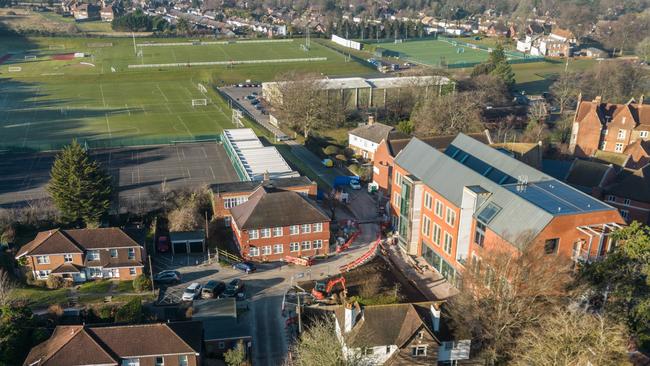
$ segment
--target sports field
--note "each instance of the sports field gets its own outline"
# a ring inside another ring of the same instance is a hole
[[[193,140],[215,137],[224,128],[232,128],[231,111],[209,85],[243,82],[248,79],[260,82],[274,79],[276,75],[289,69],[316,70],[328,75],[341,75],[373,72],[358,63],[346,62],[345,57],[313,42],[310,51],[303,51],[299,41],[271,43],[248,43],[193,45],[186,39],[149,39],[111,38],[17,38],[1,37],[0,42],[0,143],[0,150],[10,148],[55,149],[75,138],[92,146],[117,146],[162,143],[177,140]],[[153,67],[133,70],[129,65],[233,61],[245,61],[262,60],[269,63],[237,65]],[[191,45],[138,46],[150,41]],[[207,100],[206,106],[192,106],[192,100]],[[305,58],[319,58],[320,61],[290,61]],[[75,58],[73,53],[85,53],[85,58]],[[198,89],[199,82],[207,88],[204,92]],[[278,59],[285,59],[286,63],[273,63]]]
[[[450,65],[460,63],[479,63],[487,60],[489,53],[485,50],[470,47],[462,45],[453,45],[450,41],[429,39],[423,40],[405,41],[401,43],[387,42],[372,45],[394,51],[399,52],[401,58],[412,62],[434,66],[439,66]]]

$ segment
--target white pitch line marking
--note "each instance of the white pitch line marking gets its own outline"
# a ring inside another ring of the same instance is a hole
[[[109,114],[105,113],[105,118],[107,126],[107,130],[109,135],[109,139],[112,139],[112,135],[109,122],[108,115]]]
[[[100,83],[99,85],[102,98],[103,103],[103,107],[105,108],[107,107],[104,95],[102,84]]]
[[[162,90],[159,86],[159,84],[156,84],[157,89],[158,89],[165,100],[167,102],[169,102],[168,98],[166,96]]]
[[[213,179],[216,180],[216,177],[213,169],[212,166],[209,166]]]

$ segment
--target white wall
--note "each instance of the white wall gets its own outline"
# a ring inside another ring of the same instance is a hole
[[[361,50],[362,46],[361,43],[354,41],[349,40],[335,35],[332,35],[331,39],[333,42],[348,48],[351,48],[357,50]]]
[[[352,146],[368,151],[372,152],[374,154],[378,146],[379,145],[375,143],[352,134],[349,134],[349,139],[348,137],[349,145]]]

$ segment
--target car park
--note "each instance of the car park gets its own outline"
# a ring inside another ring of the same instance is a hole
[[[241,262],[234,264],[232,268],[246,273],[255,272],[256,268],[254,264],[249,262]]]
[[[176,284],[181,282],[181,275],[178,271],[174,271],[168,270],[169,271],[164,271],[160,272],[155,275],[154,276],[154,283],[161,284]]]
[[[201,287],[200,283],[196,282],[190,284],[184,291],[181,297],[182,301],[192,301],[197,298],[198,298],[201,293]]]
[[[216,298],[226,289],[226,285],[223,281],[209,280],[203,287],[201,291],[201,298],[205,299]]]

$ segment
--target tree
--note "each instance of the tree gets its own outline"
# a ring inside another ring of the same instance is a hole
[[[123,306],[117,309],[115,313],[115,323],[123,323],[136,324],[142,322],[143,318],[144,318],[142,305],[140,297],[135,297]]]
[[[0,269],[0,306],[4,306],[9,304],[11,298],[10,296],[13,291],[15,287],[15,283],[10,276],[8,272],[3,269]]]
[[[88,152],[74,139],[71,144],[65,147],[56,157],[50,174],[51,178],[47,189],[60,212],[65,222],[84,222],[88,225],[96,225],[109,208],[112,190],[111,179],[98,163],[91,158]]]
[[[635,49],[635,53],[644,61],[645,61],[647,64],[650,58],[650,37],[645,37],[642,41],[638,43]]]
[[[132,283],[133,287],[136,292],[142,292],[147,291],[152,289],[152,286],[150,278],[144,274],[140,274],[134,279],[133,279]]]
[[[480,108],[471,93],[459,93],[455,95],[447,95],[436,98],[425,99],[421,99],[415,107],[411,117],[411,121],[414,127],[416,135],[423,137],[437,135],[464,133],[480,131],[482,127]]]
[[[33,315],[29,307],[23,306],[19,307],[7,306],[2,306],[0,309],[0,365],[13,365],[20,364],[19,360],[24,360],[31,348],[47,338],[46,332],[38,326],[37,320]]]
[[[180,18],[179,18],[176,26],[177,28],[177,32],[181,34],[190,34],[191,32],[191,27],[187,19],[182,17]]]
[[[412,122],[408,120],[403,120],[398,123],[396,127],[397,131],[398,131],[407,135],[411,135],[414,131],[414,126]]]
[[[627,340],[625,327],[611,320],[601,316],[586,313],[579,311],[559,310],[561,311],[551,311],[541,319],[539,327],[532,329],[527,329],[518,337],[516,347],[513,353],[514,364],[524,366],[567,365],[626,365],[630,364],[627,352]]]
[[[560,113],[563,113],[565,109],[575,101],[579,92],[578,84],[579,80],[577,73],[568,71],[561,74],[559,78],[551,85],[550,90],[551,93],[559,105]]]
[[[480,253],[480,260],[475,258],[462,273],[462,291],[450,301],[449,311],[453,327],[460,337],[469,337],[473,338],[472,346],[489,365],[509,362],[513,357],[514,345],[518,337],[524,332],[539,326],[544,315],[562,302],[571,277],[569,264],[557,255],[546,255],[542,244],[529,240],[528,235],[521,235],[519,239],[514,241],[519,249],[516,253],[501,248],[511,244],[496,242],[484,242],[486,250]]]
[[[326,318],[314,319],[308,327],[307,327],[300,336],[292,351],[293,361],[293,366],[357,366],[362,364],[360,358],[354,355],[350,355],[346,358],[343,353],[340,343],[335,333],[334,326],[331,320]]]
[[[247,361],[246,352],[243,341],[241,340],[237,342],[236,347],[229,350],[224,353],[224,360],[228,366],[242,366]]]
[[[584,265],[580,272],[580,280],[601,296],[596,301],[602,304],[604,312],[613,317],[617,317],[626,322],[632,334],[637,336],[643,349],[650,349],[650,227],[634,221],[630,226],[617,230],[613,236],[618,244],[607,256],[604,260]]]
[[[494,75],[504,82],[506,86],[511,87],[515,82],[515,76],[511,66],[508,62],[503,46],[500,42],[490,54],[488,59],[486,62],[476,65],[472,71],[472,76],[475,77],[481,75]]]

